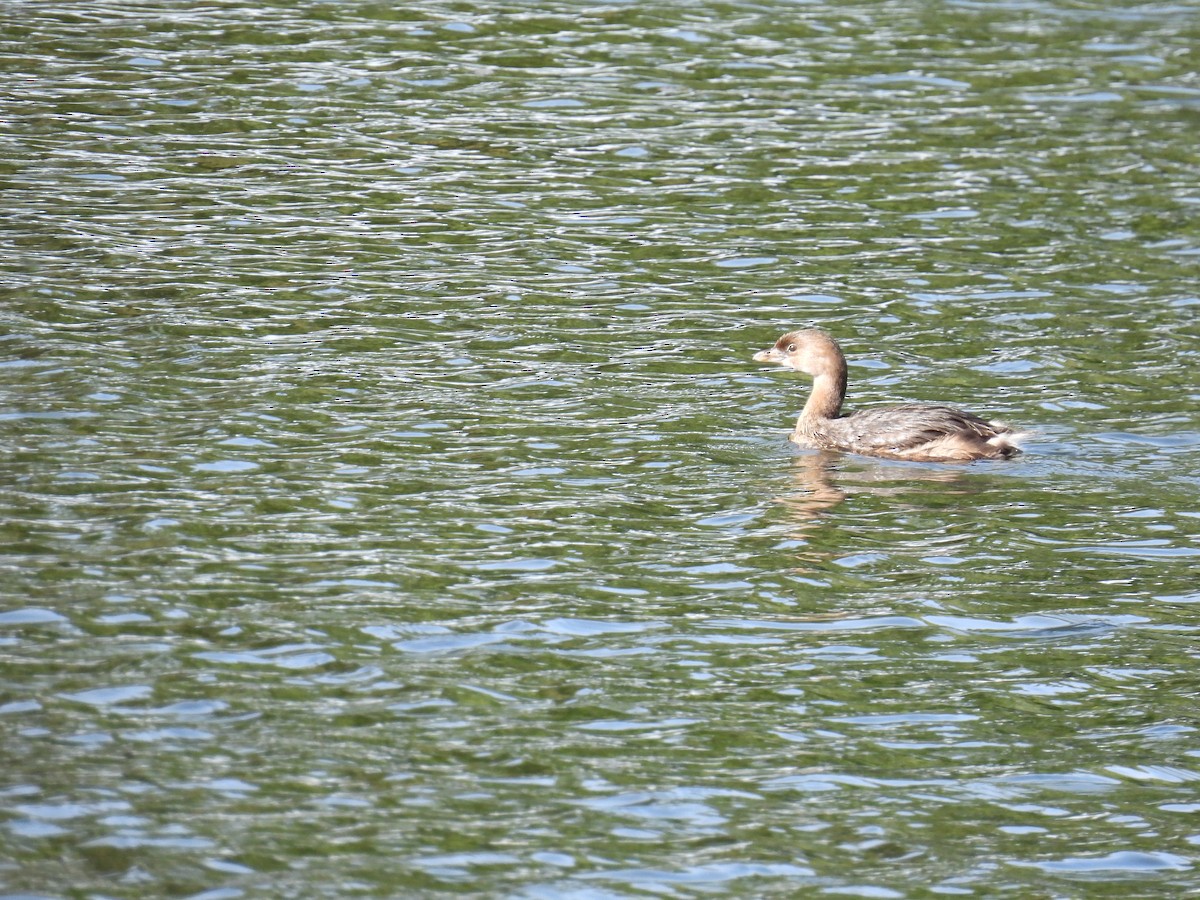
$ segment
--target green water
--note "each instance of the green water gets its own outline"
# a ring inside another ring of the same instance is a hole
[[[649,2],[169,3],[3,3],[0,185],[0,898],[528,896],[1160,897],[1199,891],[1200,387],[1200,3]],[[1019,460],[954,468],[799,453],[784,440],[807,384],[749,359],[785,330],[812,323],[836,333],[851,359],[851,406],[925,399],[954,403],[1033,432]]]

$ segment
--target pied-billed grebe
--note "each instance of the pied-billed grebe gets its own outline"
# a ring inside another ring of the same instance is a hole
[[[789,439],[803,447],[836,450],[896,459],[945,462],[1008,458],[1021,453],[1016,441],[1018,436],[1006,425],[987,421],[970,413],[942,405],[907,404],[840,415],[847,384],[847,367],[844,355],[835,340],[821,329],[805,329],[783,335],[772,347],[755,354],[755,361],[778,364],[814,377],[813,388]]]

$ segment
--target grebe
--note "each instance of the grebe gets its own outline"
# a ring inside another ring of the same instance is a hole
[[[803,447],[843,451],[879,457],[919,461],[955,462],[1013,457],[1021,452],[1016,440],[1020,437],[1004,424],[987,421],[973,414],[943,405],[906,404],[840,415],[847,385],[847,365],[840,347],[830,335],[820,329],[805,329],[782,335],[773,347],[754,354],[755,361],[777,364],[813,376],[813,388],[789,439]]]

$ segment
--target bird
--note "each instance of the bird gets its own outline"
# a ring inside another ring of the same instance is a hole
[[[930,462],[967,462],[975,460],[1009,459],[1021,453],[1020,435],[1008,426],[947,405],[910,403],[841,414],[847,387],[847,366],[844,354],[835,339],[823,329],[809,328],[785,333],[773,346],[754,354],[754,361],[775,364],[812,376],[814,385],[789,439],[804,448],[841,451],[882,458]]]

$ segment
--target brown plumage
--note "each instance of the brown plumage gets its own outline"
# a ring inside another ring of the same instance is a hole
[[[946,462],[1009,458],[1021,452],[1016,442],[1018,437],[1009,427],[945,405],[906,404],[840,415],[847,385],[847,365],[840,347],[830,335],[818,329],[807,329],[784,334],[773,347],[755,354],[755,361],[774,363],[813,376],[813,389],[789,439],[804,447],[842,451],[897,459]]]

